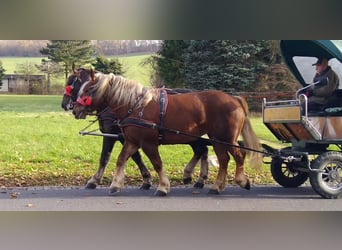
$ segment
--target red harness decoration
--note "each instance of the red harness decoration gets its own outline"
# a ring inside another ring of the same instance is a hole
[[[83,106],[91,106],[92,104],[92,98],[89,96],[85,96],[81,98],[82,97],[79,97],[77,99],[77,103],[78,103]]]
[[[69,85],[67,86],[66,86],[64,91],[64,95],[71,96],[72,96],[73,86]]]

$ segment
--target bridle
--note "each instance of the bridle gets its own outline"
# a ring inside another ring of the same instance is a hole
[[[74,78],[71,84],[70,84],[65,87],[64,94],[65,95],[72,97],[73,99],[77,99],[76,98],[73,94],[73,89],[75,88],[75,84],[77,81],[81,81],[79,77],[75,75],[73,76]]]
[[[89,112],[91,111],[87,110],[93,103],[92,96],[91,92],[89,95],[81,96],[79,96],[80,95],[80,91],[87,85],[84,85],[89,83],[90,82],[82,82],[81,79],[78,80],[82,83],[82,86],[78,91],[77,96],[78,94],[78,97],[74,97],[74,102],[73,104],[77,103],[78,104],[81,106],[82,106],[86,109],[82,112],[86,112],[88,116],[89,115],[94,115],[98,116],[104,112],[108,110],[108,108],[105,109],[101,111],[95,111],[96,110]],[[94,111],[95,112],[97,113],[95,115]]]
[[[78,82],[81,86],[82,85],[82,81],[78,74],[74,73],[71,77],[73,77],[71,84],[66,85],[64,91],[64,95],[69,97],[70,98],[67,104],[66,103],[66,108],[69,110],[73,109],[74,105],[77,100],[77,96],[79,91],[79,89],[76,89],[77,84]]]

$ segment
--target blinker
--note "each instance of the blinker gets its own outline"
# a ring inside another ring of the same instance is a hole
[[[64,95],[71,96],[72,96],[72,91],[74,87],[70,85],[69,85],[67,86],[66,86],[64,91]]]
[[[83,106],[91,106],[92,104],[92,98],[89,96],[86,96],[82,97],[78,97],[77,99],[77,103],[78,103]]]

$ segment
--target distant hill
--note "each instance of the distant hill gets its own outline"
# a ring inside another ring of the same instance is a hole
[[[149,53],[156,52],[160,45],[160,40],[92,40],[92,42],[94,49],[98,55],[109,56],[120,55],[124,54],[137,53]],[[42,56],[39,52],[41,48],[45,47],[50,40],[0,40],[0,57],[38,57]]]
[[[11,56],[20,57],[31,57],[42,56],[39,51],[41,48],[45,47],[48,42],[48,40],[0,40],[0,56],[5,57],[3,56],[13,57]]]

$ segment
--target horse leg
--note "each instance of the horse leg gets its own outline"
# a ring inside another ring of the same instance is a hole
[[[141,153],[140,155],[139,151],[136,151],[132,156],[133,161],[137,164],[141,174],[143,178],[143,183],[141,187],[139,188],[142,190],[149,190],[149,189],[151,186],[151,175],[149,171],[146,166],[142,160]],[[125,138],[121,137],[119,139],[123,146],[124,142],[124,139]]]
[[[216,180],[209,191],[210,194],[217,194],[225,188],[227,175],[227,171],[229,159],[230,158],[227,152],[225,147],[215,144],[217,145],[213,145],[214,150],[218,159],[219,164],[219,168]]]
[[[145,143],[142,147],[143,150],[150,160],[153,165],[154,168],[158,175],[159,179],[159,184],[157,190],[155,194],[157,196],[166,196],[167,194],[170,190],[170,183],[168,178],[163,168],[163,164],[158,150],[158,145],[146,144]]]
[[[203,188],[204,186],[205,180],[209,179],[208,178],[209,165],[208,160],[208,149],[205,145],[205,150],[201,157],[201,163],[200,174],[197,181],[194,185],[195,188]]]
[[[244,162],[246,154],[247,153],[243,150],[237,147],[231,147],[229,150],[229,151],[233,157],[236,163],[235,181],[239,186],[248,190],[250,189],[250,182],[247,176],[245,175],[244,170]],[[237,144],[236,142],[236,146],[239,146],[238,142]]]
[[[142,190],[150,190],[148,189],[152,186],[151,181],[151,175],[149,171],[146,166],[142,160],[141,156],[139,152],[140,151],[136,151],[131,157],[138,166],[139,169],[143,178],[143,182],[140,188]]]
[[[116,167],[115,172],[114,170],[112,182],[110,186],[110,194],[120,192],[124,185],[124,168],[127,162],[129,157],[130,157],[138,150],[138,146],[135,145],[131,143],[128,143],[127,140],[126,140],[120,153],[117,160]]]
[[[200,158],[200,156],[195,153],[191,159],[185,167],[183,173],[183,183],[186,185],[191,183],[192,181],[192,176],[194,169]]]
[[[102,150],[99,162],[99,167],[97,171],[88,181],[86,185],[87,190],[88,189],[94,189],[98,186],[97,185],[101,184],[105,169],[110,159],[110,156],[114,145],[116,141],[117,140],[111,137],[104,137],[103,139]]]
[[[191,180],[191,175],[197,162],[201,159],[201,163],[200,174],[197,181],[194,185],[195,188],[203,188],[205,180],[208,178],[208,150],[207,145],[200,141],[197,141],[189,145],[193,148],[194,155],[192,159],[188,164],[184,170],[184,176],[183,180],[186,185],[185,180],[190,180],[188,183],[190,183]],[[196,161],[191,166],[192,161]]]

